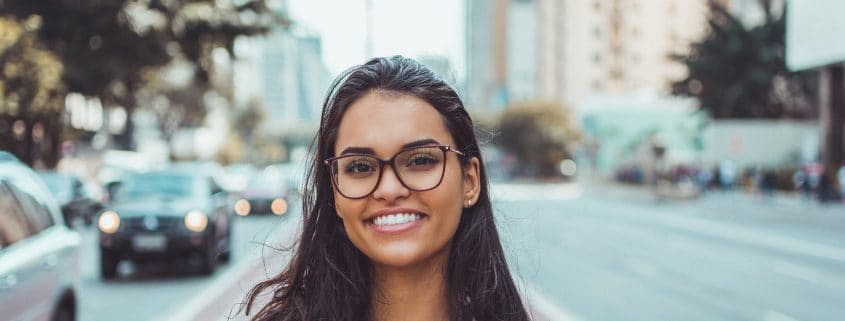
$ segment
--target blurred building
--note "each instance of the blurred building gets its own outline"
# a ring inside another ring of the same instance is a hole
[[[841,30],[845,29],[845,22],[842,18],[842,13],[845,8],[845,2],[838,0],[821,0],[813,2],[797,1],[789,1],[786,24],[786,64],[791,71],[819,70],[819,80],[818,84],[820,117],[821,161],[827,169],[833,170],[845,168],[845,106],[845,42],[842,42]]]
[[[507,57],[506,50],[506,26],[509,0],[466,0],[465,6],[466,22],[466,58],[465,103],[469,108],[492,111],[500,110],[507,103],[506,80]]]
[[[322,104],[322,98],[328,86],[329,74],[322,59],[322,46],[320,37],[306,30],[279,28],[262,37],[239,39],[236,45],[236,54],[238,58],[235,63],[234,80],[234,94],[236,107],[242,107],[257,99],[264,108],[265,118],[260,130],[265,133],[276,136],[313,129],[318,125]]]
[[[417,61],[429,68],[431,70],[448,84],[457,90],[460,88],[456,78],[452,64],[448,57],[440,55],[429,54],[417,57]]]
[[[623,94],[640,91],[669,93],[671,82],[685,77],[683,66],[671,59],[671,54],[688,54],[690,43],[700,38],[706,30],[707,0],[696,0],[681,2],[670,0],[613,0],[609,1],[555,0],[467,0],[467,75],[468,105],[494,109],[510,101],[531,98],[553,99],[574,106],[583,99],[596,94]]]

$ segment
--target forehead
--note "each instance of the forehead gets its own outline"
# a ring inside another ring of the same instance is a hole
[[[371,91],[351,104],[342,117],[335,146],[335,156],[348,147],[363,147],[372,148],[379,156],[386,157],[398,151],[403,144],[423,139],[433,139],[443,144],[454,145],[454,141],[445,125],[442,116],[431,104],[420,98],[411,95]]]

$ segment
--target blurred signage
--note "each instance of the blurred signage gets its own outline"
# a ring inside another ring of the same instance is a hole
[[[788,68],[793,71],[809,69],[840,63],[845,63],[845,41],[842,40],[845,33],[845,20],[843,16],[845,12],[845,0],[788,0],[786,35],[786,60]]]

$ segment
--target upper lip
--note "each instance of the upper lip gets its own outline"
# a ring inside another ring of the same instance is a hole
[[[371,220],[378,217],[387,215],[404,213],[409,214],[414,214],[427,215],[423,212],[418,210],[407,208],[387,208],[375,212],[366,217],[365,216],[365,220]]]

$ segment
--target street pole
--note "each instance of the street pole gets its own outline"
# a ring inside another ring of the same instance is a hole
[[[843,137],[845,122],[845,79],[843,78],[845,69],[842,64],[823,68],[820,74],[820,121],[822,128],[822,139],[823,145],[822,156],[825,172],[830,173],[835,173],[838,168],[843,165],[843,158],[845,158],[845,137]]]

